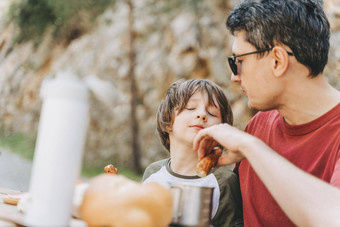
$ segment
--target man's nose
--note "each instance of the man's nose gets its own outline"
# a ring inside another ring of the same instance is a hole
[[[240,82],[241,79],[239,75],[234,75],[232,72],[231,76],[231,80],[234,82]]]

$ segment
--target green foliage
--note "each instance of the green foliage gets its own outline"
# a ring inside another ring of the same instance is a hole
[[[82,176],[89,178],[93,177],[100,174],[104,173],[104,168],[106,165],[104,164],[96,166],[93,166],[84,164],[83,167],[82,172]],[[116,166],[118,169],[118,173],[128,178],[137,182],[141,182],[142,178],[142,175],[138,174],[131,170],[123,167]]]
[[[31,135],[24,134],[20,133],[10,134],[6,134],[2,133],[0,136],[0,146],[6,148],[15,153],[26,159],[30,160],[34,160],[33,159],[35,144],[35,139],[36,138]]]
[[[16,154],[17,154],[25,159],[32,161],[34,156],[34,152],[36,139],[34,135],[28,134],[19,133],[7,134],[1,131],[0,136],[0,146],[7,149]],[[84,163],[83,166],[81,175],[86,178],[90,178],[100,174],[104,173],[104,168],[106,164],[103,163],[95,165],[95,166]],[[142,178],[142,176],[136,173],[129,169],[122,167],[118,167],[119,174],[124,176],[135,181],[140,182]]]
[[[114,0],[18,0],[13,2],[10,8],[9,19],[17,25],[18,31],[17,42],[23,42],[28,40],[32,40],[39,42],[43,34],[48,30],[53,34],[56,39],[63,41],[67,44],[71,42],[73,39],[77,38],[86,32],[91,26],[95,22],[95,18],[104,11],[107,7],[115,2]]]

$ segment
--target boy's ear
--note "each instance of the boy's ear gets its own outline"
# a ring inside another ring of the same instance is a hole
[[[172,125],[170,126],[166,126],[166,131],[167,133],[171,133],[172,131]]]
[[[272,68],[275,76],[278,77],[282,76],[287,71],[289,64],[289,56],[287,52],[283,47],[279,46],[275,46],[272,50],[272,57],[273,55],[272,64]]]

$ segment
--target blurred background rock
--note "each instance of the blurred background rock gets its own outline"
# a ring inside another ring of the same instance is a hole
[[[234,125],[242,129],[254,113],[246,106],[246,99],[242,94],[237,84],[230,83],[231,74],[225,58],[231,54],[232,39],[225,26],[228,13],[238,1],[234,0],[185,0],[158,1],[154,0],[24,0],[0,0],[0,125],[1,133],[0,144],[20,153],[28,159],[32,159],[42,103],[39,94],[42,81],[48,76],[54,77],[58,71],[69,71],[81,78],[94,75],[112,87],[114,98],[109,108],[92,95],[90,99],[91,107],[91,117],[83,163],[83,174],[90,176],[102,172],[104,165],[111,163],[124,171],[129,170],[140,175],[150,162],[169,156],[158,140],[155,116],[159,103],[164,96],[169,85],[180,78],[204,78],[212,80],[222,87],[231,101],[235,120]],[[340,0],[329,0],[324,2],[324,7],[331,23],[332,31],[329,63],[324,72],[332,85],[340,90]]]

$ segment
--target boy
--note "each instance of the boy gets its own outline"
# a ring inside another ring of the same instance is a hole
[[[170,86],[157,112],[157,127],[162,143],[170,153],[170,158],[158,161],[152,164],[147,167],[143,177],[144,183],[149,182],[157,182],[168,188],[174,183],[183,183],[197,186],[210,187],[214,187],[212,207],[212,225],[216,227],[227,226],[243,226],[242,203],[240,192],[238,177],[231,171],[230,167],[222,167],[213,169],[211,174],[201,178],[196,175],[195,167],[198,161],[197,153],[193,151],[193,139],[200,130],[216,124],[223,123],[232,124],[233,120],[232,111],[228,100],[220,87],[214,83],[208,80],[198,79],[192,79],[187,81],[181,80],[177,81]]]

